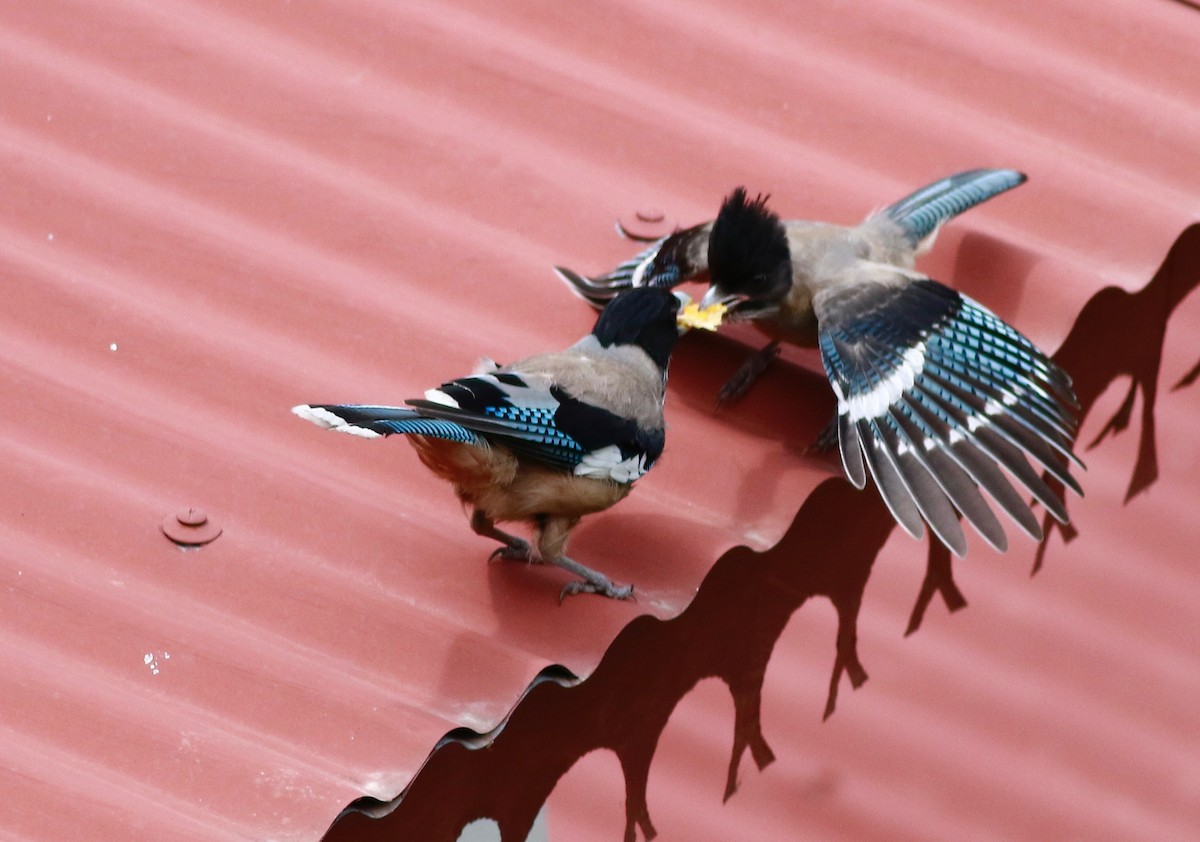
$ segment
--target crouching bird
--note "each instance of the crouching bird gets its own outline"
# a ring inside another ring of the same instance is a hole
[[[1026,457],[1064,486],[1083,494],[1069,466],[1084,466],[1072,452],[1078,407],[1069,376],[1028,339],[978,303],[912,269],[914,256],[929,246],[941,224],[960,211],[1025,180],[1021,174],[1006,170],[977,170],[956,175],[918,191],[852,227],[813,222],[782,222],[761,196],[751,201],[741,187],[726,198],[707,234],[705,261],[711,284],[703,304],[725,303],[729,319],[748,319],[775,340],[817,347],[837,401],[836,434],[844,471],[855,487],[864,488],[868,471],[897,522],[916,539],[922,537],[924,520],[956,555],[965,555],[966,543],[958,512],[999,552],[1008,548],[1003,527],[981,494],[980,487],[1030,536],[1041,541],[1042,530],[1027,501],[1007,479],[1001,467],[1063,524],[1068,519],[1064,504]],[[671,255],[661,249],[643,272],[647,277],[665,276],[672,284],[679,275]]]
[[[591,333],[563,351],[538,354],[506,366],[489,365],[486,371],[447,382],[401,407],[362,405],[300,405],[292,412],[322,427],[368,438],[404,433],[426,467],[450,483],[467,509],[474,533],[502,543],[491,556],[554,564],[580,577],[565,586],[559,597],[590,592],[619,600],[632,597],[632,585],[621,586],[565,555],[569,533],[584,515],[605,510],[627,496],[633,483],[649,470],[664,449],[664,400],[668,363],[678,336],[679,297],[664,288],[639,288],[616,297],[602,312]],[[500,530],[495,523],[519,521],[533,524],[533,543]]]

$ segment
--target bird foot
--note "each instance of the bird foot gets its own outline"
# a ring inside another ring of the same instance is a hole
[[[633,600],[633,585],[616,586],[605,575],[583,565],[565,556],[560,556],[552,562],[562,568],[580,577],[580,580],[568,583],[560,593],[559,601],[560,605],[566,597],[583,593],[591,593],[619,600]]]
[[[559,602],[560,606],[567,597],[583,593],[591,593],[618,600],[636,600],[633,594],[633,585],[616,586],[605,578],[602,583],[583,580],[577,580],[569,583],[560,591]]]
[[[524,561],[530,563],[541,563],[542,559],[535,554],[531,545],[527,541],[510,535],[510,540],[506,541],[503,545],[495,549],[489,556],[489,563],[499,559],[505,560]]]
[[[717,407],[725,407],[734,403],[746,394],[754,383],[766,369],[780,354],[780,342],[774,341],[749,357],[719,391],[717,399]]]

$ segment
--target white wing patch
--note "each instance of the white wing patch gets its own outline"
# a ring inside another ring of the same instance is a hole
[[[864,393],[846,398],[840,389],[835,388],[839,403],[838,410],[840,414],[848,414],[852,423],[861,420],[881,417],[889,411],[889,407],[907,390],[913,386],[924,365],[925,355],[923,344],[907,350],[904,354],[904,362],[891,374],[872,389]]]
[[[628,457],[623,457],[619,447],[614,444],[586,454],[574,470],[575,475],[599,479],[607,479],[623,484],[629,484],[647,472],[646,454],[641,453]]]

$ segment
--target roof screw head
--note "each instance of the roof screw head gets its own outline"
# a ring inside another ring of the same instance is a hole
[[[646,206],[620,218],[617,223],[618,231],[627,238],[640,241],[652,241],[668,235],[672,232],[673,228],[665,213],[661,209],[651,206]]]
[[[195,507],[189,507],[165,518],[161,527],[164,534],[177,545],[191,547],[207,544],[216,539],[222,532],[221,528],[209,520],[205,511]]]
[[[206,523],[207,519],[207,515],[202,509],[190,508],[185,511],[182,510],[175,516],[179,523],[186,526],[198,527]]]

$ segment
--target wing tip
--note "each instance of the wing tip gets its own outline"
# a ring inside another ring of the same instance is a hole
[[[552,267],[557,278],[575,295],[598,309],[602,309],[623,287],[617,284],[607,285],[594,279],[588,278],[566,267],[556,265]]]
[[[339,417],[322,406],[303,404],[293,406],[290,411],[297,416],[324,429],[331,429],[345,422]]]
[[[336,431],[365,438],[379,438],[383,435],[376,431],[353,424],[340,416],[327,406],[303,404],[292,407],[291,412],[301,418],[310,422],[323,429]]]

